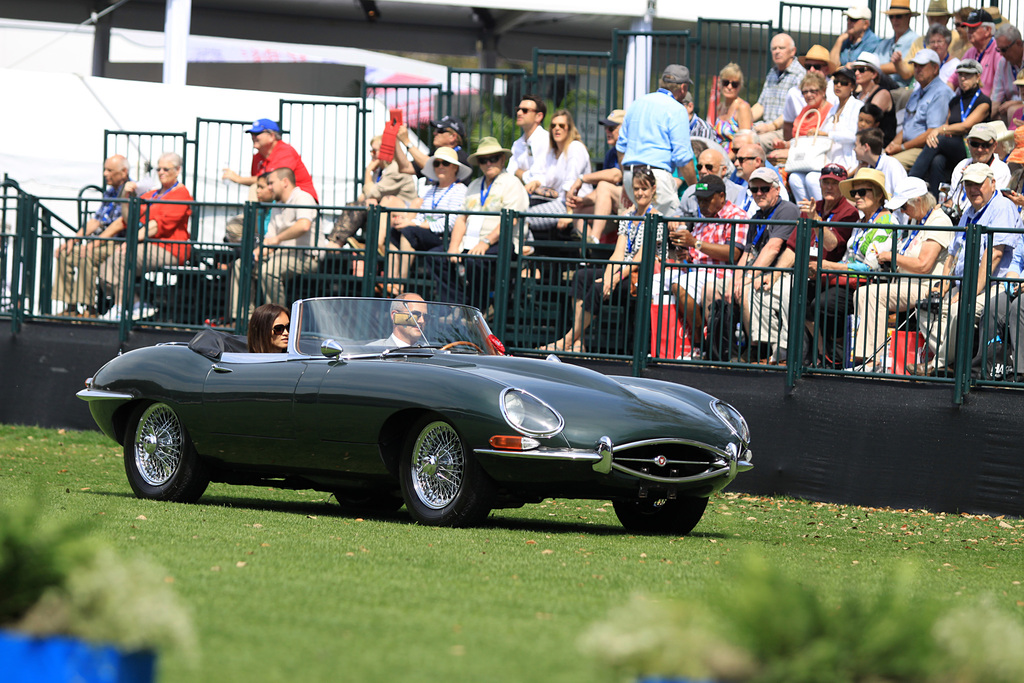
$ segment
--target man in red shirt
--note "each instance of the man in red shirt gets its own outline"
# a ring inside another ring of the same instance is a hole
[[[187,204],[162,202],[191,202],[193,198],[186,187],[179,179],[182,161],[177,153],[169,152],[160,156],[156,170],[161,186],[140,196],[142,201],[136,258],[136,275],[164,266],[182,265],[189,259],[191,252],[189,225],[191,207]],[[123,280],[127,255],[127,244],[123,242],[102,265],[100,275],[101,287],[114,297],[115,305],[99,318],[105,320],[119,321],[122,315]],[[155,311],[147,310],[136,302],[132,313],[135,319],[150,317]],[[130,192],[135,192],[135,185],[129,182],[125,188]]]
[[[277,123],[269,119],[260,119],[253,122],[252,127],[245,131],[252,136],[254,151],[250,175],[244,178],[231,169],[224,168],[221,178],[252,187],[260,175],[281,168],[290,168],[296,177],[296,186],[308,193],[319,203],[319,199],[313,185],[312,177],[302,161],[296,149],[282,140],[281,130]],[[252,196],[249,201],[257,201]]]

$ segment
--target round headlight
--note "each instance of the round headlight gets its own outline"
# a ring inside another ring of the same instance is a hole
[[[558,433],[564,427],[564,421],[560,414],[538,398],[520,389],[508,388],[502,392],[500,402],[502,413],[509,425],[518,431],[522,433],[534,436],[550,436]]]
[[[729,404],[716,399],[710,404],[713,411],[731,431],[735,435],[745,444],[749,443],[750,439],[750,433],[749,428],[745,420],[738,410]]]

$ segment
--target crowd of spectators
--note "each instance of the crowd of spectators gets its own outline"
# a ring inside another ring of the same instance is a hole
[[[771,37],[769,69],[755,103],[740,96],[747,76],[735,62],[721,66],[702,117],[694,100],[690,70],[680,63],[664,66],[657,89],[600,119],[608,143],[600,169],[591,166],[602,150],[588,150],[569,109],[553,109],[539,95],[524,95],[514,112],[518,136],[507,149],[494,137],[473,138],[457,115],[431,121],[432,149],[424,150],[405,125],[395,131],[393,158],[382,158],[383,136],[374,136],[357,204],[384,209],[376,243],[323,240],[313,178],[274,120],[258,119],[249,130],[255,150],[248,176],[224,168],[224,180],[252,186],[250,200],[268,205],[253,255],[231,265],[229,324],[248,285],[251,305],[287,302],[287,280],[314,271],[327,248],[378,250],[383,296],[400,296],[416,258],[435,285],[436,299],[485,307],[494,285],[503,211],[511,210],[524,221],[512,244],[519,257],[529,257],[546,241],[614,244],[608,266],[585,266],[564,278],[572,328],[545,349],[583,352],[589,325],[604,303],[635,293],[646,215],[660,216],[654,283],[655,303],[672,304],[695,357],[706,358],[715,319],[729,311],[726,333],[744,337],[727,359],[786,363],[791,328],[792,266],[806,260],[809,277],[800,327],[807,329],[809,362],[884,371],[887,328],[913,317],[936,361],[908,365],[909,372],[940,372],[953,363],[959,287],[950,286],[964,271],[965,236],[975,224],[1009,231],[985,234],[975,293],[979,320],[992,299],[1007,309],[1016,292],[1001,280],[1020,278],[1024,247],[1019,233],[1024,171],[1022,35],[993,8],[949,10],[946,0],[930,0],[924,36],[910,29],[916,13],[908,0],[889,0],[885,39],[873,32],[871,9],[860,5],[845,10],[846,29],[831,46],[814,45],[802,55],[785,32]],[[144,318],[122,281],[125,223],[119,200],[134,192],[124,158],[114,156],[104,165],[105,199],[85,228],[58,248],[55,295],[68,315],[120,319],[129,305]],[[146,211],[139,229],[138,268],[144,270],[189,260],[188,205],[163,201],[192,199],[178,179],[181,158],[165,153],[157,167],[160,186],[143,195]],[[811,233],[809,254],[798,253],[796,223],[802,218],[823,223]],[[95,281],[113,304],[104,314],[96,308]],[[930,297],[939,301],[926,316],[916,304]],[[523,267],[523,276],[540,277],[539,271]]]

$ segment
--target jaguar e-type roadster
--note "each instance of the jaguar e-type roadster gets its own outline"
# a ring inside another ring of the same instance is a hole
[[[184,502],[198,501],[211,481],[328,491],[353,511],[396,511],[404,503],[412,518],[424,525],[463,526],[479,523],[493,510],[557,497],[611,500],[620,522],[632,532],[685,535],[700,521],[710,496],[752,466],[748,425],[736,408],[703,392],[678,384],[632,377],[611,377],[549,357],[545,360],[508,356],[476,308],[420,301],[354,298],[317,298],[297,301],[292,305],[287,350],[279,353],[247,353],[244,339],[206,328],[191,341],[161,344],[121,354],[100,368],[80,392],[102,432],[124,446],[124,463],[130,486],[140,498]]]

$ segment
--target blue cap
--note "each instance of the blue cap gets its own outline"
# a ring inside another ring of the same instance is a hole
[[[251,128],[245,131],[247,133],[255,133],[257,134],[266,131],[271,131],[280,133],[280,128],[276,122],[266,118],[254,121]]]

